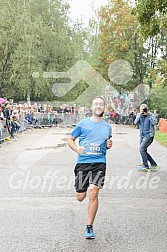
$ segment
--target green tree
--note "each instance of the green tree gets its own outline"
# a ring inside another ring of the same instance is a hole
[[[150,42],[152,44],[151,51],[150,49],[149,54],[151,61],[148,68],[146,79],[145,81],[152,87],[152,91],[150,96],[147,102],[148,102],[151,109],[157,109],[160,115],[167,118],[167,111],[165,105],[167,101],[167,88],[166,90],[167,82],[167,74],[166,76],[167,68],[167,50],[166,46],[167,40],[167,0],[160,1],[162,0],[139,0],[133,12],[136,16],[139,22],[138,32],[141,38],[145,40],[145,44],[149,47]]]
[[[0,26],[1,38],[0,37],[1,59],[0,71],[1,95],[19,99],[25,99],[29,94],[31,98],[39,100],[50,99],[54,98],[52,91],[52,85],[55,80],[50,79],[46,79],[42,77],[43,72],[64,71],[68,70],[76,61],[75,54],[74,37],[70,26],[67,14],[70,6],[63,1],[55,0],[46,1],[48,0],[39,1],[31,0],[24,1],[20,0],[15,1],[9,0],[5,2],[1,0],[0,1],[2,7],[0,10]],[[32,78],[32,72],[39,72],[40,76],[39,78]]]
[[[151,37],[153,37],[162,32],[165,34],[167,34],[167,0],[138,0],[137,3],[137,4],[133,12],[136,15],[141,27],[140,26],[140,31],[142,35],[146,38]]]
[[[108,69],[110,64],[117,60],[123,59],[129,62],[133,68],[134,73],[133,77],[126,87],[126,89],[132,89],[138,85],[144,82],[144,77],[146,73],[148,64],[150,60],[148,53],[150,49],[143,46],[143,40],[138,36],[137,30],[138,22],[135,16],[132,15],[132,7],[127,1],[119,0],[110,0],[108,4],[100,10],[100,15],[101,19],[100,30],[101,31],[100,38],[100,65],[103,70],[103,75],[108,79]]]

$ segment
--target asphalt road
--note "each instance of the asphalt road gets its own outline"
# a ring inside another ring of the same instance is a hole
[[[17,141],[7,143],[0,146],[0,252],[53,252],[68,251],[83,252],[88,251],[103,252],[127,252],[131,251],[138,252],[167,252],[167,241],[166,237],[167,231],[167,149],[161,146],[155,141],[149,148],[150,152],[155,158],[159,165],[159,169],[154,172],[143,173],[136,171],[140,165],[139,144],[139,131],[133,127],[113,125],[113,148],[107,152],[107,171],[105,187],[100,193],[99,202],[100,200],[99,208],[94,225],[94,231],[96,236],[95,240],[84,240],[85,227],[87,223],[87,205],[88,199],[81,203],[75,200],[73,182],[74,178],[73,171],[76,159],[76,154],[70,150],[66,144],[67,137],[71,129],[67,128],[35,129],[18,135]]]

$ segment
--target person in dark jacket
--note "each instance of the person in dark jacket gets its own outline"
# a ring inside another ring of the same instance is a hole
[[[155,129],[156,123],[156,119],[153,114],[148,112],[148,107],[146,104],[142,104],[140,107],[140,112],[137,116],[134,122],[135,124],[139,125],[140,131],[140,152],[142,160],[142,166],[137,170],[140,171],[144,171],[153,170],[157,168],[157,164],[155,161],[147,151],[147,148],[150,146],[154,139]],[[150,162],[150,167],[149,165]]]

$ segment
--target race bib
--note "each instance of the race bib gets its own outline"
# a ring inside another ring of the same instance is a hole
[[[95,155],[99,155],[103,153],[102,152],[100,144],[95,143],[91,143],[87,146],[86,150],[86,154],[89,155],[93,155],[91,154]]]

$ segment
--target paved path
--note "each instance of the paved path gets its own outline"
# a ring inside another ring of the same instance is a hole
[[[30,130],[26,133],[19,135],[17,141],[2,145],[0,151],[0,252],[41,252],[68,251],[83,252],[87,251],[106,252],[127,252],[131,251],[136,252],[167,252],[166,228],[167,218],[167,185],[166,181],[167,175],[167,149],[159,145],[155,140],[149,149],[160,166],[159,171],[148,173],[140,173],[136,170],[140,165],[138,130],[127,126],[123,126],[113,125],[114,136],[113,134],[114,143],[113,148],[108,151],[108,164],[105,188],[100,193],[100,206],[94,226],[96,236],[95,240],[89,241],[84,239],[85,226],[87,221],[87,199],[81,203],[77,202],[74,197],[73,176],[73,169],[77,155],[66,146],[66,140],[71,129],[67,128],[58,128]]]

